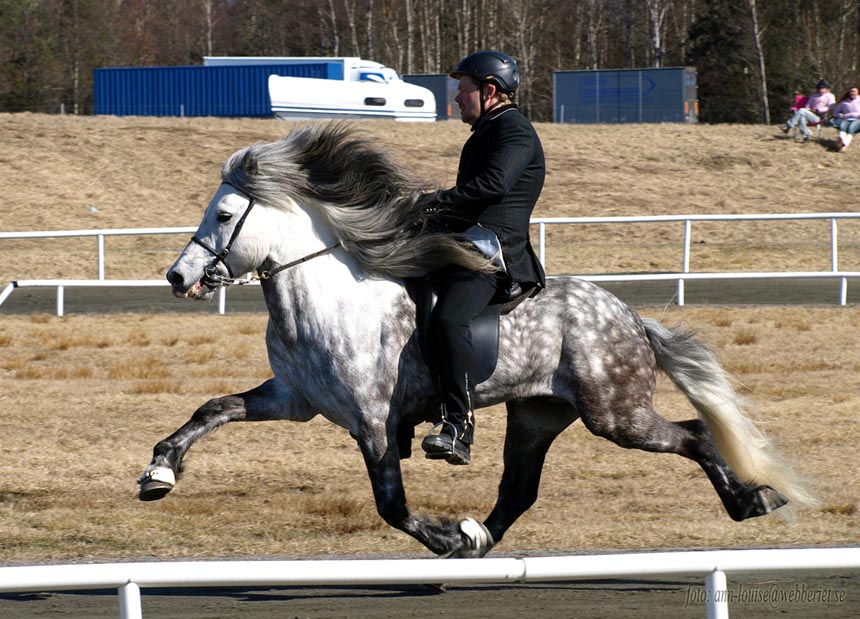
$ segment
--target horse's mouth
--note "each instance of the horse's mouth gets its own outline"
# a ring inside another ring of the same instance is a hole
[[[185,289],[174,287],[172,289],[173,295],[178,298],[189,298],[199,300],[205,300],[211,297],[216,288],[212,288],[203,283],[202,278],[189,288]]]

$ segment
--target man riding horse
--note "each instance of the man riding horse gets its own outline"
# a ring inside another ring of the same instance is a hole
[[[463,280],[445,268],[461,264],[466,283],[476,273],[494,273],[473,286],[489,304],[472,328],[483,325],[482,318],[542,287],[544,278],[528,242],[527,224],[544,176],[543,156],[532,126],[501,95],[517,85],[515,66],[502,55],[484,53],[463,62],[454,75],[469,77],[458,98],[475,131],[465,146],[457,187],[427,196],[426,186],[395,164],[385,152],[340,122],[299,128],[273,143],[258,143],[235,152],[221,168],[221,182],[194,235],[167,274],[174,296],[207,300],[221,287],[239,283],[236,274],[256,273],[270,314],[265,338],[272,376],[252,389],[207,400],[181,427],[157,444],[140,480],[140,500],[158,501],[174,489],[188,450],[199,439],[226,423],[283,420],[307,422],[319,415],[351,434],[361,451],[379,515],[391,526],[411,536],[439,556],[483,557],[536,501],[546,454],[558,435],[579,419],[590,432],[626,448],[679,455],[699,463],[732,520],[764,516],[789,502],[814,506],[815,500],[744,411],[744,404],[714,352],[689,332],[644,319],[608,291],[575,277],[555,277],[537,300],[523,303],[498,321],[495,369],[487,374],[484,355],[478,354],[474,380],[458,348],[446,347],[448,360],[429,364],[462,378],[462,407],[448,408],[461,382],[448,386],[443,436],[424,445],[441,459],[468,462],[474,409],[504,403],[507,411],[504,463],[496,504],[483,521],[428,517],[409,507],[400,462],[410,449],[400,429],[424,419],[437,399],[417,318],[423,318],[407,284],[432,272],[443,283],[443,305],[476,304],[458,290]],[[660,416],[652,401],[659,370],[666,374],[694,407],[699,417],[675,422]],[[475,252],[477,233],[503,245]],[[434,219],[463,234],[433,231]],[[504,276],[494,263],[504,257]]]
[[[529,241],[529,220],[544,183],[545,165],[542,145],[533,127],[513,101],[520,79],[517,64],[512,58],[498,51],[479,51],[464,58],[450,75],[459,80],[456,98],[463,122],[471,125],[472,134],[463,147],[455,187],[433,193],[427,199],[428,218],[431,224],[455,232],[463,232],[476,224],[494,232],[501,244],[501,259],[497,273],[478,272],[451,265],[432,272],[429,278],[438,296],[431,323],[431,358],[442,417],[438,433],[431,432],[421,443],[428,459],[443,459],[452,464],[469,464],[475,424],[473,408],[475,354],[470,334],[470,323],[501,292],[519,288],[536,293],[545,286],[544,271]]]

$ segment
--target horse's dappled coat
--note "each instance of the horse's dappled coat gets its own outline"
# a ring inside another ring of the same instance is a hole
[[[456,238],[441,237],[413,224],[420,215],[420,188],[370,143],[356,139],[344,125],[332,124],[299,130],[274,144],[253,146],[232,156],[222,170],[223,180],[258,201],[226,259],[234,273],[248,272],[308,256],[337,240],[342,247],[261,282],[270,317],[266,338],[273,378],[248,392],[213,399],[202,406],[182,428],[155,446],[154,455],[141,480],[141,499],[159,499],[173,488],[172,474],[179,471],[183,456],[198,437],[229,421],[282,419],[305,421],[319,414],[350,431],[361,448],[380,515],[392,526],[410,534],[439,555],[482,556],[536,500],[545,455],[556,436],[580,417],[591,432],[625,447],[678,454],[696,461],[709,478],[730,516],[737,521],[771,512],[790,499],[802,504],[811,500],[790,469],[775,457],[767,441],[743,415],[742,403],[712,351],[690,335],[641,318],[608,291],[573,277],[554,278],[538,297],[527,300],[502,319],[499,358],[495,373],[476,389],[477,407],[506,402],[508,429],[498,501],[476,537],[473,525],[419,516],[409,508],[402,483],[397,429],[425,420],[433,409],[434,392],[414,335],[415,309],[399,276],[424,272],[444,261],[482,261]],[[175,294],[209,298],[213,294],[199,284],[212,256],[191,242],[167,274]],[[665,371],[696,408],[701,419],[673,423],[656,414],[652,402],[658,367]],[[218,247],[234,230],[235,208],[223,194],[208,207],[197,233]]]

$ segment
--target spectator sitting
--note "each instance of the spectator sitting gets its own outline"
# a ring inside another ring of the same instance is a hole
[[[804,142],[808,141],[809,137],[809,132],[807,126],[808,123],[817,124],[828,114],[835,103],[834,95],[830,92],[828,84],[825,80],[821,79],[818,83],[816,92],[810,95],[805,105],[796,110],[792,116],[785,125],[781,127],[782,131],[787,133],[793,128],[798,126]]]
[[[839,130],[839,152],[843,152],[850,144],[854,134],[860,132],[860,98],[857,87],[851,87],[834,107],[834,122]]]

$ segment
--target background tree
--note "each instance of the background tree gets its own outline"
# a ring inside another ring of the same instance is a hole
[[[694,65],[697,70],[702,122],[767,122],[769,115],[782,121],[794,90],[810,91],[820,77],[826,78],[837,92],[860,80],[860,2],[851,0],[509,0],[0,0],[0,111],[91,113],[93,68],[121,66],[196,65],[207,55],[305,56],[352,55],[383,63],[403,73],[447,73],[460,58],[478,49],[498,48],[516,57],[524,69],[520,104],[534,120],[551,120],[553,71]]]
[[[692,26],[690,32],[691,47],[687,62],[698,69],[698,95],[700,102],[700,119],[704,122],[756,122],[760,115],[754,102],[758,100],[748,58],[747,39],[742,25],[745,21],[745,0],[707,0],[707,11]]]

